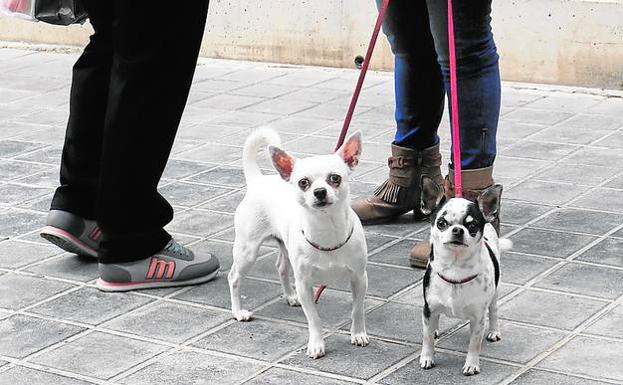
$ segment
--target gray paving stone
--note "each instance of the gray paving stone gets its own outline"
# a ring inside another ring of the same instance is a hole
[[[528,104],[527,107],[544,109],[549,110],[553,110],[572,111],[589,109],[597,105],[605,99],[603,97],[591,95],[571,94],[562,93],[560,94],[556,94],[552,93],[546,97],[539,99]]]
[[[623,190],[619,190],[600,188],[581,198],[573,203],[573,206],[598,210],[602,210],[614,212],[623,213]]]
[[[365,235],[368,251],[369,254],[375,250],[386,245],[391,242],[395,240],[396,238],[366,232]]]
[[[212,163],[228,163],[242,158],[242,148],[230,146],[214,144],[209,144],[177,155],[177,158],[184,160],[205,162]]]
[[[62,154],[62,148],[60,144],[59,145],[51,146],[26,154],[18,156],[14,159],[25,161],[44,163],[59,166]],[[40,134],[43,135],[45,134],[50,135],[50,128],[46,128],[33,133],[34,137],[36,137]],[[50,142],[43,139],[41,140],[45,143]]]
[[[308,337],[308,332],[306,328],[294,326],[262,320],[254,320],[250,322],[236,322],[191,344],[195,346],[206,349],[220,351],[266,361],[274,361],[291,351],[306,344]]]
[[[326,377],[322,377],[316,374],[308,374],[291,370],[286,370],[279,368],[272,368],[245,383],[249,385],[297,385],[301,384],[312,385],[344,385],[353,384],[352,382],[348,382]]]
[[[564,266],[560,269],[549,275],[535,285],[539,287],[579,294],[588,295],[608,299],[615,299],[623,293],[623,271],[593,266],[572,263]]]
[[[587,299],[571,295],[559,294],[529,290],[521,293],[500,307],[499,313],[502,318],[533,324],[568,330],[572,330],[606,306],[608,302]]]
[[[594,186],[599,184],[611,177],[616,173],[615,169],[608,167],[585,165],[575,165],[572,167],[566,167],[563,172],[558,168],[553,168],[535,176],[534,179],[556,182],[570,183],[578,185],[585,185]]]
[[[192,210],[181,213],[175,216],[173,221],[165,228],[168,230],[191,235],[206,236],[222,231],[233,225],[233,215],[227,215],[214,212]]]
[[[369,261],[389,264],[401,266],[410,267],[409,258],[410,252],[416,242],[412,240],[403,240],[395,244],[376,253],[369,255]]]
[[[620,118],[620,112],[623,107],[623,103],[620,98],[612,97],[611,98],[607,98],[598,104],[589,108],[587,112],[591,113],[608,115]]]
[[[425,271],[422,269],[411,269],[397,268],[368,264],[367,269],[369,285],[368,286],[368,295],[376,296],[384,298],[387,298],[407,287],[419,281],[423,276]],[[346,290],[350,290],[350,284],[346,282],[340,282],[335,284],[335,288]]]
[[[198,204],[216,196],[227,193],[232,190],[219,187],[208,186],[202,185],[178,182],[169,185],[158,190],[169,202],[175,205],[190,207]]]
[[[504,194],[502,199],[504,199],[501,211],[501,221],[504,223],[522,225],[534,219],[548,211],[551,210],[551,207],[542,205],[515,201],[508,199]]]
[[[498,384],[503,379],[512,373],[515,369],[514,367],[484,360],[480,360],[481,372],[478,376],[470,377],[465,377],[461,370],[465,360],[464,356],[437,352],[435,355],[435,362],[436,366],[432,369],[426,370],[421,369],[419,365],[419,358],[408,363],[404,366],[381,380],[380,383],[390,385],[425,384],[447,385],[470,384],[476,384],[480,385],[491,384]]]
[[[245,186],[245,181],[242,169],[240,168],[222,166],[202,173],[194,176],[188,179],[190,181],[201,183],[223,185],[237,188]]]
[[[97,260],[93,257],[68,254],[57,258],[52,259],[28,268],[27,271],[46,276],[55,277],[77,281],[86,282],[96,279],[99,275]],[[62,251],[60,248],[56,250]]]
[[[559,111],[552,111],[528,108],[522,107],[504,116],[503,120],[518,121],[526,123],[552,125],[558,123],[571,117],[571,113]]]
[[[524,364],[551,347],[557,342],[564,338],[566,334],[561,332],[529,326],[516,324],[501,320],[500,325],[502,340],[498,342],[492,343],[484,340],[481,355],[481,357],[486,357],[500,359]],[[469,342],[469,326],[467,325],[462,327],[459,331],[448,338],[440,340],[438,344],[441,347],[447,348],[466,353]]]
[[[580,128],[592,128],[598,130],[602,130],[606,129],[613,130],[620,128],[622,125],[620,115],[617,117],[613,117],[601,115],[589,114],[580,113],[568,120],[563,124],[571,129]]]
[[[36,245],[35,244],[17,241],[8,241],[0,243],[0,267],[9,268],[17,268],[59,254],[63,251],[53,246]]]
[[[164,178],[176,179],[180,179],[185,178],[192,175],[197,174],[203,171],[208,167],[203,163],[199,163],[180,160],[173,159],[169,159],[163,174]]]
[[[84,330],[83,328],[63,323],[17,314],[0,321],[0,354],[16,358],[23,358],[42,349],[59,342]]]
[[[323,293],[317,305],[318,312],[320,316],[323,326],[327,328],[333,328],[350,321],[352,305],[352,295],[348,292],[327,289]],[[256,313],[261,316],[297,322],[307,326],[307,320],[303,312],[301,307],[293,307],[286,304],[285,300],[281,300],[268,305]],[[380,305],[381,301],[369,298],[365,299],[365,308],[368,309]]]
[[[196,286],[185,292],[173,296],[173,298],[217,307],[227,309],[231,309],[229,288],[225,274],[221,274],[217,279],[202,285]],[[279,284],[259,281],[251,279],[246,279],[242,282],[241,291],[243,307],[249,310],[252,310],[268,301],[281,295],[281,288]]]
[[[25,176],[34,174],[49,168],[49,166],[42,165],[40,164],[26,163],[18,161],[0,160],[0,178],[4,181],[9,181],[17,179]]]
[[[570,376],[557,373],[554,373],[536,369],[531,369],[520,376],[510,384],[517,385],[538,385],[542,384],[557,385],[598,385],[607,384],[604,382],[591,380],[584,378]]]
[[[562,184],[550,182],[544,182],[532,180],[528,180],[505,191],[505,197],[507,198],[532,202],[536,202],[553,205],[560,205],[566,203],[572,199],[588,190],[588,186],[581,186],[569,184]]]
[[[543,160],[509,157],[501,155],[496,158],[496,164],[495,177],[501,176],[509,178],[524,178],[538,171],[551,164],[551,162]]]
[[[561,258],[565,258],[571,255],[597,238],[592,236],[572,234],[558,231],[557,232],[551,231],[526,228],[513,235],[511,238],[513,241],[513,251],[547,256]]]
[[[623,329],[621,325],[623,321],[623,306],[618,305],[593,323],[585,330],[587,333],[612,337],[623,338]]]
[[[208,355],[196,352],[183,351],[164,356],[146,367],[121,380],[120,383],[130,385],[159,385],[182,384],[192,385],[215,384],[232,384],[237,383],[261,370],[263,366],[229,358]]]
[[[164,346],[99,332],[93,332],[42,354],[33,359],[33,362],[55,368],[102,379],[107,379],[124,371],[144,361],[165,350]]]
[[[146,297],[136,295],[132,293],[105,293],[93,288],[85,287],[49,301],[30,309],[32,313],[55,317],[83,323],[96,325],[151,302],[152,300]]]
[[[6,158],[10,158],[24,153],[33,151],[38,148],[42,148],[42,145],[38,143],[34,143],[21,141],[11,140],[0,140],[0,157]]]
[[[623,240],[615,238],[607,238],[583,253],[575,259],[577,260],[602,264],[623,267],[623,258],[620,257],[623,255]]]
[[[365,231],[368,233],[396,236],[406,236],[411,233],[430,227],[430,222],[426,220],[415,220],[412,214],[408,213],[390,223],[381,225],[368,225],[364,227]]]
[[[93,383],[84,381],[51,373],[20,366],[17,366],[4,372],[0,372],[0,383],[16,385],[48,385],[52,384],[73,385],[88,385]]]
[[[590,376],[594,378],[606,378],[617,381],[623,381],[623,368],[620,364],[623,358],[623,342],[619,341],[601,340],[594,339],[582,336],[577,336],[562,347],[543,360],[538,366],[546,368],[559,370],[564,372]]]
[[[292,366],[319,370],[335,374],[345,375],[356,378],[368,379],[419,349],[419,347],[407,346],[376,340],[371,340],[369,345],[365,347],[351,345],[349,335],[331,335],[325,339],[326,356],[315,360],[308,357],[304,348],[293,356],[281,362]]]
[[[181,343],[230,319],[231,315],[227,313],[198,307],[169,302],[162,302],[152,305],[146,306],[108,322],[103,327],[131,333],[145,337],[158,339],[174,343]]]
[[[596,146],[606,147],[611,149],[616,150],[620,149],[623,145],[623,134],[619,131],[611,132],[611,134],[606,136],[602,139],[595,143]]]
[[[578,144],[585,145],[595,141],[611,133],[611,131],[606,129],[601,129],[593,127],[578,126],[572,128],[564,122],[563,124],[553,127],[549,127],[531,137],[531,139],[538,141],[563,142],[561,143]]]
[[[561,166],[567,169],[571,165],[580,164],[598,166],[609,168],[614,164],[620,164],[623,160],[623,154],[617,151],[601,147],[584,147],[570,156],[563,162],[561,162]]]
[[[422,339],[422,307],[404,304],[394,303],[390,302],[379,307],[367,314],[366,319],[366,327],[369,335],[401,341],[421,343]],[[442,334],[451,328],[459,324],[459,320],[453,319],[446,317],[441,317],[439,331]],[[350,323],[343,328],[350,331]]]
[[[554,260],[535,256],[530,256],[511,252],[507,252],[502,255],[501,270],[501,281],[516,284],[522,285],[534,278],[534,277],[548,269],[558,262]]]
[[[54,167],[41,172],[40,172],[24,178],[19,178],[16,182],[23,184],[32,185],[38,187],[51,187],[56,188],[59,184],[59,169],[56,167]]]
[[[18,274],[8,273],[0,277],[0,290],[3,294],[0,298],[0,307],[14,310],[18,310],[35,303],[73,287],[74,286],[63,282],[48,280],[41,278]]]
[[[47,188],[21,185],[10,183],[0,185],[0,202],[9,205],[16,205],[42,196],[54,191],[50,188]]]
[[[233,214],[245,195],[245,192],[239,191],[229,194],[228,194],[216,199],[201,205],[200,208],[205,209],[223,212],[231,213]]]
[[[555,161],[567,155],[578,148],[578,146],[569,144],[571,142],[564,141],[564,143],[557,143],[541,141],[536,141],[543,134],[539,133],[527,140],[514,143],[509,147],[498,152],[501,154],[507,156]],[[535,138],[535,142],[531,139]]]
[[[597,212],[577,209],[558,209],[532,225],[535,227],[558,230],[580,232],[589,234],[602,235],[623,223],[623,215]]]

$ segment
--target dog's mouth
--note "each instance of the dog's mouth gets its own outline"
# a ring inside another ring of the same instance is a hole
[[[326,201],[316,201],[312,206],[312,207],[317,208],[324,208],[329,206],[332,205],[332,202]]]
[[[453,240],[443,243],[446,245],[462,247],[467,247],[467,245],[461,241],[457,240]]]

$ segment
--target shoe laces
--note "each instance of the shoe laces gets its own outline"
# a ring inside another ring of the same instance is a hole
[[[193,254],[191,250],[183,246],[173,239],[171,239],[171,241],[165,246],[165,250],[166,250],[174,254],[181,256],[182,259],[188,260],[192,260],[193,258]]]

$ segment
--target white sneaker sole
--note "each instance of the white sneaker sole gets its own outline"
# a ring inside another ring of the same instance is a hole
[[[153,281],[131,282],[125,283],[109,282],[102,279],[98,278],[96,282],[96,287],[100,290],[106,292],[122,292],[126,291],[137,290],[161,288],[174,287],[195,285],[207,282],[215,278],[218,274],[220,269],[218,269],[210,274],[189,280],[181,281]]]
[[[97,258],[97,251],[90,247],[70,233],[64,230],[50,226],[46,226],[41,230],[40,234],[44,239],[66,251],[72,253],[79,255],[84,255]]]

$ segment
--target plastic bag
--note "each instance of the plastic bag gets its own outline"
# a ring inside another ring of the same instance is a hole
[[[80,0],[33,0],[36,3],[34,17],[40,21],[57,25],[83,24],[88,17],[86,10]]]
[[[31,21],[38,21],[35,17],[35,4],[36,0],[0,0],[0,11],[5,14],[9,16]]]

